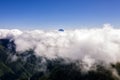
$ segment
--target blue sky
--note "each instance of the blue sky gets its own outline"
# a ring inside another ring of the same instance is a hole
[[[84,27],[89,28],[94,27],[98,27],[105,23],[109,23],[117,27],[119,27],[120,25],[120,0],[0,0],[0,28],[6,28],[10,29],[14,28],[25,29],[55,29],[62,28],[69,29],[82,28]]]

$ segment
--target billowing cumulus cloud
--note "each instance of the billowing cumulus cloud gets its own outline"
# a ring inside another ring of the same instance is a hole
[[[0,32],[0,38],[8,38],[14,40],[16,45],[16,51],[21,52],[23,52],[27,50],[32,49],[34,50],[36,56],[42,56],[46,57],[50,59],[57,58],[58,56],[64,58],[68,58],[72,60],[80,60],[88,64],[88,66],[90,66],[96,62],[102,61],[103,62],[107,64],[111,63],[115,63],[119,61],[120,61],[120,29],[115,29],[110,26],[111,25],[105,24],[103,28],[84,29],[68,30],[63,31],[65,32],[57,31],[48,31],[38,30],[26,31],[16,30],[18,29],[13,30],[9,30],[1,29]]]

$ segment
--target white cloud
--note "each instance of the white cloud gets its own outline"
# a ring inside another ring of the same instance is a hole
[[[64,58],[68,58],[72,60],[82,60],[89,64],[89,66],[91,66],[90,64],[93,64],[93,62],[103,61],[103,62],[108,64],[111,63],[115,63],[119,61],[120,61],[120,29],[117,29],[111,28],[111,26],[107,24],[108,25],[103,25],[106,26],[100,29],[85,29],[67,30],[63,31],[65,32],[53,31],[47,31],[37,30],[29,31],[11,30],[0,30],[0,38],[9,38],[9,37],[15,40],[16,48],[17,51],[24,51],[30,49],[34,49],[36,56],[45,56],[50,59],[53,58],[57,58],[57,56]],[[88,56],[90,57],[85,57]],[[86,59],[87,58],[89,59]]]

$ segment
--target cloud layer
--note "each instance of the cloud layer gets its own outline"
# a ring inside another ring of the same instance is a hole
[[[90,66],[96,62],[102,61],[103,62],[108,64],[111,63],[115,63],[120,61],[120,29],[115,29],[110,27],[112,26],[109,25],[104,25],[104,27],[103,28],[95,29],[85,29],[67,30],[63,31],[65,32],[55,31],[48,31],[38,30],[26,31],[22,31],[17,29],[9,30],[4,29],[0,29],[0,39],[7,38],[15,41],[16,47],[16,51],[21,52],[23,52],[27,50],[32,49],[34,50],[36,56],[42,56],[46,57],[50,59],[57,58],[57,57],[68,58],[72,60],[81,60],[86,63]]]

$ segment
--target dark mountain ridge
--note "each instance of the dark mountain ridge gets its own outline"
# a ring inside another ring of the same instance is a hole
[[[35,55],[33,50],[32,49],[21,53],[17,52],[16,51],[16,45],[14,44],[14,40],[11,41],[10,39],[0,39],[0,80],[120,80],[119,75],[120,77],[120,63],[112,64],[111,64],[110,68],[107,68],[101,64],[96,65],[96,69],[94,70],[92,70],[92,69],[86,72],[83,72],[83,68],[80,66],[75,65],[78,63],[80,63],[80,61],[65,63],[65,60],[63,58],[49,59],[44,57],[44,58],[39,56],[39,57]],[[116,74],[113,73],[113,70],[117,71],[116,72]],[[13,58],[16,57],[16,58],[14,61]]]

